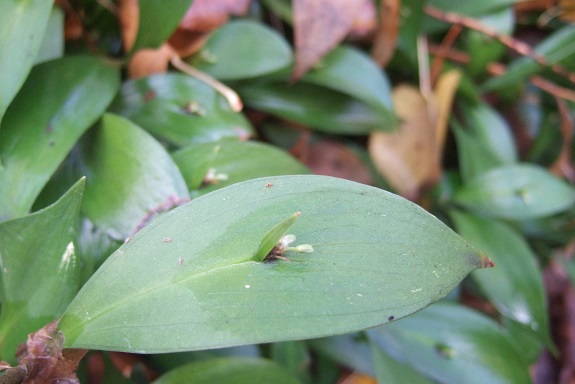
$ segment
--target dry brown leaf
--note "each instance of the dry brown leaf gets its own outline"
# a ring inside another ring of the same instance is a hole
[[[230,15],[240,16],[246,14],[249,8],[250,0],[195,0],[192,5],[188,10],[181,22],[179,27],[183,29],[199,32],[205,32],[213,30],[226,22]]]
[[[377,28],[377,14],[376,7],[373,0],[355,0],[357,9],[354,15],[352,26],[349,32],[349,40],[359,41],[372,38]]]
[[[131,59],[128,66],[128,71],[129,77],[133,79],[136,78],[148,76],[155,73],[163,73],[167,71],[171,57],[177,54],[168,44],[163,44],[159,49],[143,49],[136,52]]]
[[[304,164],[309,167],[312,173],[316,174],[336,177],[354,181],[365,184],[372,184],[373,181],[369,170],[359,157],[349,148],[338,142],[327,140],[323,140],[318,142],[310,144],[308,156]]]
[[[561,20],[573,23],[575,22],[575,1],[573,0],[560,0],[559,3],[560,15],[559,17]]]
[[[347,0],[292,0],[294,22],[295,60],[295,67],[291,78],[296,81],[308,70],[314,66],[322,57],[339,44],[351,30],[358,7],[356,2]]]
[[[380,4],[378,28],[374,37],[374,41],[371,54],[374,60],[381,68],[385,67],[394,54],[396,48],[400,22],[401,0],[382,0]]]
[[[392,133],[374,132],[370,137],[368,149],[375,166],[397,192],[403,196],[413,200],[417,198],[422,187],[436,182],[440,175],[440,169],[437,145],[436,131],[438,118],[437,107],[434,100],[425,98],[416,88],[408,85],[400,85],[393,90],[392,96],[396,114],[401,122],[397,131]]]
[[[118,6],[118,15],[120,24],[123,43],[125,52],[129,52],[135,43],[138,31],[139,23],[139,9],[138,0],[120,0]]]
[[[18,351],[17,356],[21,365],[26,367],[27,371],[27,376],[23,383],[28,384],[54,383],[58,382],[67,383],[79,383],[76,373],[79,363],[82,358],[87,352],[87,350],[69,350],[63,349],[64,338],[57,328],[58,322],[54,321],[38,331],[34,333],[29,334],[27,342],[24,348]]]
[[[436,131],[436,143],[438,156],[442,155],[447,132],[448,122],[451,112],[453,101],[453,99],[458,88],[461,77],[461,72],[455,69],[444,73],[438,79],[434,90],[435,98],[437,103],[438,119]]]

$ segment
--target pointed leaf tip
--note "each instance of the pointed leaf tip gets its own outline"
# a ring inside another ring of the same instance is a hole
[[[480,268],[490,268],[495,267],[495,266],[494,262],[488,257],[486,256],[482,258]]]

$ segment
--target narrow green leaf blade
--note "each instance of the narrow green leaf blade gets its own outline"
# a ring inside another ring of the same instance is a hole
[[[492,320],[478,313],[459,305],[444,303],[439,303],[402,321],[367,331],[372,341],[394,358],[411,366],[427,376],[441,383],[467,383],[472,384],[495,383],[531,383],[527,364],[520,352],[515,348],[508,334]]]
[[[0,243],[1,291],[2,305],[0,316],[0,359],[13,361],[18,344],[25,343],[27,334],[37,330],[61,314],[79,289],[80,266],[76,259],[75,246],[80,208],[85,182],[83,178],[54,204],[45,209],[27,216],[0,223]]]
[[[2,18],[0,25],[0,72],[0,116],[0,123],[8,106],[13,99],[24,82],[34,62],[48,22],[53,2],[52,0],[35,0],[31,1],[0,1],[0,14]]]
[[[524,239],[504,223],[460,212],[452,211],[451,216],[459,233],[467,240],[488,254],[497,267],[487,274],[479,272],[473,273],[472,276],[486,296],[504,316],[525,325],[538,335],[539,339],[553,349],[553,344],[550,337],[545,294],[541,272],[536,262],[536,257],[533,253]]]
[[[185,384],[189,383],[202,384],[224,383],[229,384],[262,383],[287,384],[299,384],[298,380],[282,367],[274,362],[269,360],[258,358],[232,357],[211,359],[188,364],[173,370],[164,375],[152,383],[154,384]]]
[[[438,220],[407,200],[379,189],[344,180],[321,176],[282,176],[257,179],[233,185],[201,197],[168,213],[142,230],[108,259],[83,288],[60,321],[60,329],[65,335],[67,347],[104,349],[151,353],[212,348],[272,341],[308,338],[348,332],[373,326],[406,316],[445,296],[471,271],[481,266],[489,265],[489,261]],[[258,250],[264,234],[295,211],[301,211],[301,216],[289,229],[300,244],[312,244],[314,253],[286,252],[289,261],[257,262],[251,261]]]
[[[0,168],[0,220],[21,216],[28,212],[42,188],[82,134],[99,118],[114,96],[119,86],[119,73],[115,68],[97,58],[77,56],[54,60],[35,66],[31,72],[26,82],[5,115],[0,128],[0,155],[4,168]]]
[[[132,51],[134,52],[140,49],[147,48],[157,48],[167,40],[177,27],[184,16],[188,8],[193,4],[193,0],[171,0],[168,7],[163,0],[138,0],[139,12],[139,18],[138,33]]]
[[[83,211],[95,224],[102,227],[115,239],[125,239],[130,236],[154,217],[154,213],[161,213],[188,199],[188,191],[181,173],[165,149],[149,134],[129,120],[113,114],[105,114],[100,125],[90,132],[80,143],[79,152],[83,172],[88,176]]]
[[[455,193],[453,201],[472,211],[492,217],[516,220],[527,220],[547,216],[567,210],[575,203],[575,189],[539,166],[528,164],[514,164],[496,168],[476,176]]]

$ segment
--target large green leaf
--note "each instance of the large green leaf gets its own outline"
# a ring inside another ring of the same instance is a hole
[[[263,359],[239,357],[228,357],[226,358],[212,359],[193,363],[183,366],[169,372],[152,383],[155,384],[185,384],[189,383],[202,384],[222,383],[231,384],[262,383],[285,384],[296,384],[300,382],[289,374],[284,368],[272,361]]]
[[[62,57],[64,53],[64,43],[65,15],[63,9],[55,6],[51,11],[49,19],[35,62],[37,64],[46,61]]]
[[[0,13],[1,17],[0,28],[0,123],[8,106],[13,99],[24,82],[34,62],[47,25],[53,0],[37,0],[21,1],[7,0],[0,2]]]
[[[193,59],[192,63],[201,70],[219,79],[228,80],[251,78],[279,70],[292,64],[293,60],[291,48],[282,36],[272,29],[258,22],[246,20],[229,22],[213,33],[208,39],[202,49]]]
[[[138,0],[139,14],[139,23],[137,36],[132,51],[144,48],[156,48],[165,42],[177,27],[184,16],[187,10],[192,4],[194,0],[171,0],[168,7],[164,0]]]
[[[488,274],[478,272],[471,275],[488,298],[503,315],[515,321],[525,325],[538,335],[539,339],[548,346],[552,346],[550,339],[545,294],[541,272],[537,264],[535,256],[524,239],[507,225],[498,221],[482,218],[474,215],[453,211],[451,216],[459,233],[467,240],[484,251],[491,257],[497,267]]]
[[[526,362],[520,352],[515,348],[509,335],[492,320],[460,305],[440,303],[402,321],[367,331],[372,341],[394,358],[409,365],[440,383],[467,383],[471,384],[500,383],[531,383]]]
[[[80,152],[83,173],[87,175],[87,187],[83,206],[83,210],[93,223],[106,229],[111,236],[117,239],[125,239],[154,217],[154,213],[161,213],[188,198],[188,191],[181,173],[165,149],[149,134],[128,120],[114,114],[105,114],[100,125],[90,132],[81,142]]]
[[[206,143],[188,147],[177,152],[172,155],[180,169],[187,183],[190,190],[196,190],[192,195],[194,196],[207,193],[235,183],[259,177],[295,174],[308,174],[309,170],[289,154],[273,146],[264,143],[250,142],[223,141],[216,143]],[[224,180],[206,180],[206,175],[210,172]]]
[[[547,216],[567,210],[575,203],[575,189],[539,166],[527,164],[516,164],[499,167],[481,174],[472,179],[456,192],[453,201],[475,212],[493,217],[518,220],[527,220]]]
[[[31,72],[26,82],[5,115],[0,131],[0,157],[4,167],[0,169],[0,220],[20,216],[28,212],[39,193],[57,167],[62,162],[77,140],[102,113],[108,105],[119,87],[119,75],[116,69],[96,58],[79,56],[54,60],[35,66]]]
[[[130,81],[123,84],[121,92],[112,104],[110,110],[126,117],[133,121],[156,136],[176,145],[182,146],[194,143],[217,141],[222,138],[245,138],[250,136],[254,130],[242,113],[233,112],[226,99],[205,83],[186,75],[170,73],[155,75]]]
[[[323,132],[337,134],[363,135],[375,130],[391,130],[394,125],[385,123],[382,119],[381,113],[369,105],[340,92],[312,84],[300,82],[291,85],[281,82],[258,83],[252,82],[247,84],[238,85],[237,90],[247,106],[304,124]]]
[[[445,296],[471,271],[483,265],[489,265],[489,261],[433,216],[403,198],[369,186],[331,177],[302,175],[259,178],[230,186],[193,200],[158,219],[142,230],[110,257],[85,285],[60,321],[67,347],[105,349],[148,353],[202,349],[254,343],[315,337],[347,332],[373,326],[406,316]],[[298,237],[293,246],[309,244],[316,250],[312,253],[285,252],[289,260],[254,261],[266,234],[298,210],[302,215],[287,232]]]
[[[31,215],[0,223],[0,241],[1,293],[2,305],[0,315],[0,359],[13,361],[18,344],[26,342],[26,336],[61,315],[80,287],[80,266],[76,259],[75,246],[79,213],[85,182],[83,178],[53,205]]]

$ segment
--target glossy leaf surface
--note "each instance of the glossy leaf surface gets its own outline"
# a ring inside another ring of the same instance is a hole
[[[172,157],[179,167],[193,196],[204,194],[238,182],[258,177],[309,173],[308,169],[286,152],[265,143],[253,142],[222,141],[217,143],[205,143],[189,147],[174,153]],[[212,168],[214,175],[222,175],[223,180],[205,180],[207,173]]]
[[[0,28],[0,75],[0,121],[10,103],[13,99],[24,82],[33,64],[41,44],[48,21],[53,2],[49,0],[19,1],[0,1],[0,13],[3,17]]]
[[[287,384],[296,384],[300,382],[289,374],[284,368],[272,361],[263,359],[235,357],[212,359],[191,363],[175,369],[169,372],[152,383],[155,384],[185,384],[189,383],[202,384],[222,383],[231,384],[260,383]]]
[[[12,361],[18,345],[25,342],[27,334],[37,330],[61,314],[79,289],[80,281],[80,265],[77,261],[75,246],[80,208],[85,181],[81,180],[72,187],[60,200],[45,209],[24,217],[0,223],[1,291],[2,306],[0,316],[0,359]]]
[[[520,220],[531,219],[551,215],[566,210],[575,203],[575,189],[539,166],[524,164],[517,164],[496,168],[475,177],[454,194],[454,201],[475,212],[493,217]]]
[[[428,305],[449,293],[469,272],[481,266],[489,265],[489,261],[438,220],[407,200],[375,188],[341,179],[306,175],[267,177],[236,184],[201,197],[164,215],[139,232],[108,259],[83,288],[60,321],[60,328],[66,339],[66,346],[151,353],[212,348],[236,345],[324,336],[362,329],[403,317]],[[260,262],[251,261],[260,247],[264,235],[296,211],[301,211],[301,217],[288,229],[297,239],[293,246],[310,243],[316,251],[312,253],[286,252],[287,261]]]
[[[494,262],[497,267],[492,270],[487,274],[479,272],[471,274],[473,278],[490,301],[503,315],[528,327],[532,332],[536,333],[541,341],[551,346],[548,324],[546,301],[542,275],[536,261],[536,257],[522,237],[506,224],[497,221],[459,212],[452,212],[451,216],[459,233],[467,240],[485,252]]]
[[[182,74],[161,74],[125,82],[122,87],[120,93],[111,106],[111,110],[126,117],[156,136],[178,146],[213,141],[228,137],[235,138],[246,138],[250,136],[253,130],[245,117],[240,113],[234,112],[225,99],[212,88],[199,80]]]
[[[161,213],[186,200],[188,196],[186,185],[177,167],[163,147],[150,135],[142,129],[128,120],[114,114],[105,114],[101,123],[83,139],[81,149],[82,172],[88,176],[83,212],[96,224],[106,229],[110,235],[116,239],[124,239],[132,234],[154,217],[153,212]]]
[[[396,359],[409,365],[438,382],[451,383],[531,383],[527,363],[514,346],[510,337],[492,320],[478,313],[461,306],[447,303],[439,303],[404,320],[368,331],[371,340]]]
[[[78,56],[54,60],[35,66],[24,85],[6,113],[0,128],[0,155],[4,168],[0,168],[0,220],[23,215],[31,208],[34,201],[52,174],[63,160],[81,135],[97,120],[111,101],[119,86],[119,75],[116,69],[96,58]]]
[[[229,22],[212,34],[208,39],[202,49],[194,58],[192,62],[197,68],[221,80],[233,80],[251,78],[279,70],[288,66],[293,62],[293,56],[289,45],[282,36],[272,29],[253,21],[244,20]]]

